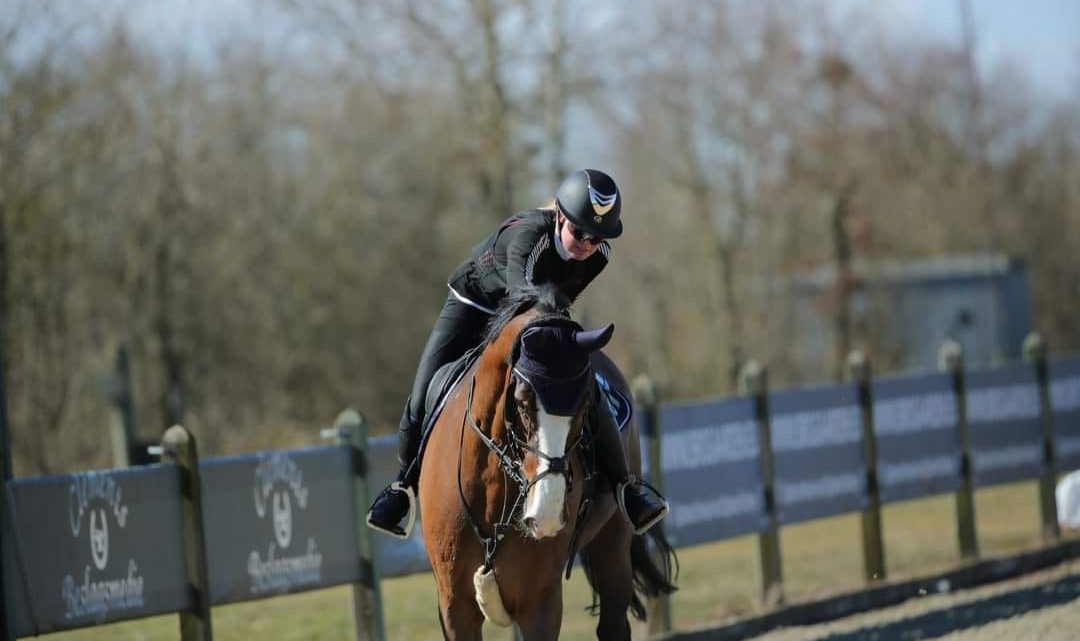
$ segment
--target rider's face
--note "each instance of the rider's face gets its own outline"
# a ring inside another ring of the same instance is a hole
[[[559,236],[562,243],[568,254],[574,259],[580,261],[585,260],[591,256],[597,249],[599,245],[599,240],[594,244],[593,239],[587,240],[580,240],[574,235],[575,229],[572,222],[566,218],[562,213],[558,213],[559,231]]]

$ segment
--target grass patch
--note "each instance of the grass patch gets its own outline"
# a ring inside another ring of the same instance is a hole
[[[756,535],[728,541],[680,549],[680,589],[672,600],[673,625],[682,630],[763,612]],[[221,641],[323,641],[344,641],[354,638],[350,587],[336,588],[214,608],[213,615],[215,638]],[[785,592],[789,602],[799,602],[863,586],[860,521],[858,515],[846,515],[783,528],[781,535]],[[883,511],[886,562],[890,580],[933,573],[959,564],[952,495],[887,505]],[[1032,482],[987,488],[976,493],[977,530],[982,556],[1009,554],[1036,547],[1040,542],[1037,483]],[[437,640],[442,638],[438,627],[434,582],[428,574],[385,580],[382,584],[387,634],[390,639]],[[123,641],[172,641],[179,639],[178,616],[172,615],[45,636],[49,641],[86,641],[104,639]],[[594,639],[595,619],[583,611],[592,600],[581,571],[576,569],[564,593],[563,640]],[[486,631],[489,639],[510,640],[510,632],[492,627]],[[635,638],[644,637],[641,626],[635,626]]]

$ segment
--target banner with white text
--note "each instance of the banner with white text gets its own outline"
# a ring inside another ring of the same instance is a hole
[[[331,446],[206,459],[199,462],[212,604],[223,604],[359,581],[361,568],[355,537],[356,519],[353,499],[351,449],[346,446]]]
[[[956,491],[961,485],[961,449],[956,401],[951,375],[946,374],[927,374],[876,379],[872,384],[875,432],[877,447],[877,469],[880,497],[883,502],[898,501]]]
[[[1033,368],[1025,365],[1014,365],[1000,369],[972,371],[966,375],[966,396],[967,418],[972,459],[972,477],[976,486],[986,486],[1036,478],[1042,471],[1042,439],[1041,435],[1039,393]]]
[[[185,574],[178,469],[169,463],[141,468],[97,471],[10,481],[7,485],[9,518],[5,520],[5,589],[10,615],[13,606],[17,637],[33,635],[179,611],[192,607]]]
[[[724,539],[762,530],[767,524],[760,461],[760,449],[753,400],[747,397],[662,406],[659,412],[664,489],[671,506],[671,513],[664,522],[665,533],[673,544],[683,546]]]
[[[855,385],[842,386],[790,390],[770,394],[769,401],[772,420],[772,437],[776,474],[777,520],[785,524],[809,520],[862,509],[868,504],[862,434],[861,416]]]
[[[1073,356],[1059,359],[1051,359],[1048,364],[1050,383],[1050,392],[1053,420],[1055,453],[1058,471],[1063,472],[1080,469],[1080,357]]]

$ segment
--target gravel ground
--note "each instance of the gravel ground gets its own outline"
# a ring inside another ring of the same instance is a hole
[[[906,641],[920,639],[947,639],[951,641],[1016,641],[1030,639],[1045,641],[1073,641],[1080,638],[1080,560],[1073,560],[1047,570],[961,592],[950,592],[947,585],[941,585],[938,592],[891,607],[819,625],[782,629],[757,637],[757,641]]]

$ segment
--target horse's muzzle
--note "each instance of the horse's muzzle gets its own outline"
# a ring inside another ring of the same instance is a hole
[[[558,527],[550,529],[542,529],[536,518],[530,517],[526,517],[523,521],[525,527],[529,535],[533,538],[538,540],[555,536],[565,527],[566,523],[565,519],[560,512]]]
[[[542,539],[557,535],[567,525],[566,512],[567,478],[562,472],[552,474],[542,474],[540,478],[534,482],[527,493],[522,523],[529,536],[535,539]]]

